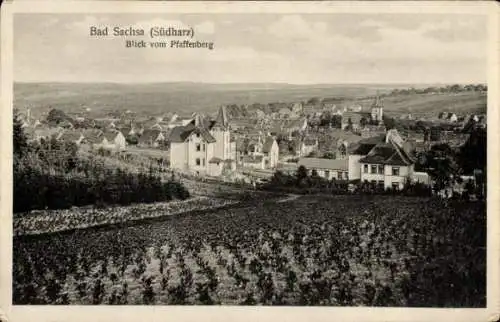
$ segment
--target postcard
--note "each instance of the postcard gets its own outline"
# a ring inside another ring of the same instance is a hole
[[[185,321],[329,321],[333,320],[420,321],[494,321],[499,319],[499,244],[498,151],[499,134],[498,89],[498,6],[490,2],[270,2],[14,1],[2,6],[1,27],[2,119],[1,161],[0,308],[2,321],[172,320]]]

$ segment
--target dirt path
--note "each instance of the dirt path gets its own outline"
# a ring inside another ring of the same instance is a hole
[[[288,196],[284,198],[277,201],[277,203],[282,203],[298,199],[300,196],[301,195],[293,194],[289,194]]]

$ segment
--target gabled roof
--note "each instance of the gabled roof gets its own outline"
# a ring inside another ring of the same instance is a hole
[[[348,159],[336,159],[314,158],[300,158],[298,162],[298,166],[303,166],[307,169],[320,169],[335,170],[339,170],[348,171]]]
[[[223,162],[223,160],[219,158],[215,157],[214,157],[210,159],[209,162],[210,163],[218,163]]]
[[[360,143],[360,145],[351,153],[354,155],[367,155],[376,145],[376,143]]]
[[[138,141],[141,143],[147,143],[156,141],[162,132],[160,130],[148,129],[146,130],[145,130],[139,138]]]
[[[107,140],[108,141],[114,141],[115,139],[121,132],[117,131],[105,131],[103,135]]]
[[[195,134],[200,134],[203,138],[203,139],[209,143],[213,143],[217,141],[215,139],[206,128],[202,127],[196,127],[194,124],[190,123],[185,126],[178,126],[172,129],[169,136],[169,141],[175,143],[181,143],[185,141],[190,135]]]
[[[103,132],[99,130],[88,130],[83,133],[85,140],[91,143],[97,143],[101,141],[102,141],[103,136]]]
[[[362,118],[364,117],[367,121],[371,118],[371,114],[366,112],[353,112],[349,111],[342,114],[342,123],[348,123],[348,120],[351,119],[352,123],[355,124],[359,124]]]
[[[413,159],[409,156],[407,152],[390,141],[389,143],[379,143],[369,152],[367,156],[359,160],[360,163],[385,164],[390,165],[402,165],[400,166],[410,165],[414,163]]]
[[[274,142],[275,142],[275,140],[272,136],[268,136],[265,141],[263,146],[262,150],[264,153],[268,153],[270,152]]]
[[[257,156],[244,156],[242,159],[243,162],[246,163],[261,163],[263,159],[263,156],[259,155],[255,155]]]
[[[75,131],[66,131],[62,133],[61,134],[58,138],[64,141],[70,141],[72,142],[77,141],[82,137],[82,133]]]
[[[223,128],[227,128],[229,125],[229,120],[227,114],[226,106],[221,106],[219,109],[219,111],[216,119],[214,124],[211,126],[219,126]]]

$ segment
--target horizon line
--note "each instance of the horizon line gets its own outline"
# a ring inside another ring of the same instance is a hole
[[[277,82],[215,82],[193,81],[148,81],[144,82],[138,81],[133,82],[113,81],[37,81],[15,81],[14,79],[13,83],[24,84],[105,84],[128,85],[140,85],[163,84],[189,84],[212,85],[277,85],[300,86],[324,86],[367,85],[451,85],[455,84],[460,85],[487,85],[487,82],[421,82],[423,83],[415,82],[401,82],[359,83],[355,82],[335,83],[299,83]]]

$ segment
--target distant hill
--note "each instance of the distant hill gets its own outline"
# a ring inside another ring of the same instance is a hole
[[[196,112],[215,113],[219,106],[233,104],[239,105],[259,103],[306,101],[313,97],[326,98],[333,98],[339,101],[360,101],[364,107],[365,97],[373,97],[376,93],[387,94],[396,88],[407,88],[411,85],[300,85],[278,84],[224,84],[178,83],[126,84],[103,83],[14,83],[14,107],[20,109],[31,107],[33,116],[38,117],[55,108],[67,113],[78,113],[90,108],[94,117],[115,111],[122,112],[129,110],[139,115],[159,115],[169,112],[176,112],[180,114],[189,114]],[[463,96],[442,95],[438,98],[417,94],[408,95],[403,98],[393,97],[383,98],[387,109],[404,110],[411,106],[417,109],[428,110],[454,107],[459,109],[478,108],[486,103],[486,99],[475,93],[467,93]]]

